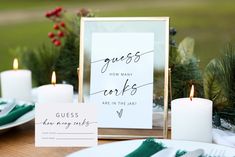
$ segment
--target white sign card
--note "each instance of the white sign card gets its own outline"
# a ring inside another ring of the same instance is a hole
[[[106,128],[152,128],[152,117],[153,95],[154,52],[154,33],[148,32],[138,32],[134,33],[124,32],[113,32],[97,33],[92,33],[91,48],[91,55],[90,100],[93,103],[97,105],[99,127]]]
[[[38,147],[86,147],[93,146],[97,145],[97,127],[96,110],[94,106],[89,104],[57,103],[47,103],[45,104],[37,104],[35,110],[36,110],[35,121],[35,146]]]

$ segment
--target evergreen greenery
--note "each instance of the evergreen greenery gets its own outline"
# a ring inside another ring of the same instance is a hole
[[[180,98],[185,97],[189,97],[189,95],[192,84],[195,86],[195,96],[198,97],[203,97],[203,87],[202,74],[199,68],[199,62],[195,56],[193,55],[194,49],[194,39],[188,37],[186,38],[177,46],[175,41],[174,40],[174,36],[175,34],[170,33],[171,36],[170,41],[170,54],[169,65],[171,69],[171,79],[172,91],[171,89],[172,95],[172,99]]]
[[[214,109],[215,121],[214,121],[217,126],[221,125],[221,124],[220,120],[223,119],[228,122],[234,125],[235,123],[235,49],[233,45],[229,44],[228,44],[224,47],[223,51],[223,55],[222,55],[218,58],[211,60],[209,64],[207,66],[205,70],[204,77],[204,89],[205,97],[213,101]]]
[[[77,15],[71,14],[67,12],[61,15],[61,18],[56,20],[62,21],[66,24],[65,35],[61,47],[55,47],[52,43],[50,46],[45,44],[34,50],[26,50],[22,53],[21,58],[22,62],[26,68],[31,70],[34,83],[35,86],[40,86],[46,84],[50,84],[51,79],[52,71],[56,70],[57,82],[60,83],[67,83],[73,85],[75,92],[78,88],[78,80],[77,69],[79,66],[79,54],[80,32],[80,19],[82,16],[91,17],[95,15],[88,10],[84,9],[80,9]]]
[[[54,45],[49,46],[43,45],[37,49],[25,51],[21,57],[22,63],[24,63],[24,66],[31,70],[34,83],[35,86],[40,86],[46,84],[50,84],[51,79],[52,71],[56,71],[57,78],[57,82],[60,83],[66,83],[71,84],[73,85],[75,90],[77,91],[78,82],[77,71],[78,66],[79,62],[79,37],[72,33],[71,33],[69,34],[68,34],[62,46],[58,48],[53,46]]]
[[[55,66],[57,59],[59,55],[59,50],[53,46],[49,46],[43,45],[37,49],[33,50],[27,50],[23,52],[21,57],[20,59],[26,68],[31,70],[32,72],[32,76],[33,82],[35,86],[38,86],[51,83],[51,79],[52,72],[55,68]]]
[[[59,50],[59,55],[57,59],[56,60],[55,67],[56,73],[59,79],[59,80],[57,81],[66,83],[71,84],[74,86],[75,91],[77,91],[78,84],[78,80],[77,69],[79,66],[79,42],[78,37],[74,34],[69,34],[67,37],[63,47]]]

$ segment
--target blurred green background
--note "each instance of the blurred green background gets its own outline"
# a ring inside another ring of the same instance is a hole
[[[200,60],[200,66],[202,70],[211,59],[219,55],[220,51],[227,42],[235,43],[235,0],[227,0],[223,1],[219,0],[118,0],[114,1],[108,0],[39,0],[0,0],[0,71],[12,68],[12,63],[14,56],[13,50],[20,46],[21,47],[36,48],[43,43],[50,43],[47,33],[52,30],[52,23],[44,17],[46,11],[51,10],[58,6],[62,6],[66,10],[76,13],[79,9],[84,7],[92,10],[99,17],[109,17],[113,16],[118,17],[139,16],[143,17],[154,16],[169,16],[171,19],[170,26],[177,29],[176,41],[179,43],[184,37],[189,36],[196,40],[195,54]]]

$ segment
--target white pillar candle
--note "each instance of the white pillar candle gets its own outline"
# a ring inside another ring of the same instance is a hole
[[[48,85],[44,85],[39,87],[38,92],[38,103],[57,103],[55,102],[62,103],[68,103],[73,102],[73,87],[72,85],[64,84],[54,84],[56,83],[55,72],[53,72],[52,79],[52,84]]]
[[[15,59],[13,64],[14,70],[5,71],[1,73],[1,88],[2,98],[11,99],[21,100],[26,101],[31,101],[32,80],[31,77],[31,71],[27,70],[18,70],[18,63],[17,59]]]
[[[181,98],[179,99],[173,100],[171,103],[171,125],[172,139],[181,140],[199,141],[202,142],[212,142],[212,101],[206,99],[198,98],[192,98],[190,101],[190,98]]]
[[[38,103],[49,103],[53,102],[68,103],[73,102],[73,87],[72,85],[62,84],[57,84],[53,85],[48,85],[40,86],[38,90]]]

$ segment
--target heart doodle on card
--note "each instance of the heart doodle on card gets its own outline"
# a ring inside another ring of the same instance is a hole
[[[119,110],[121,111],[116,111],[116,113],[117,113],[119,118],[121,118],[123,113],[123,109]]]

